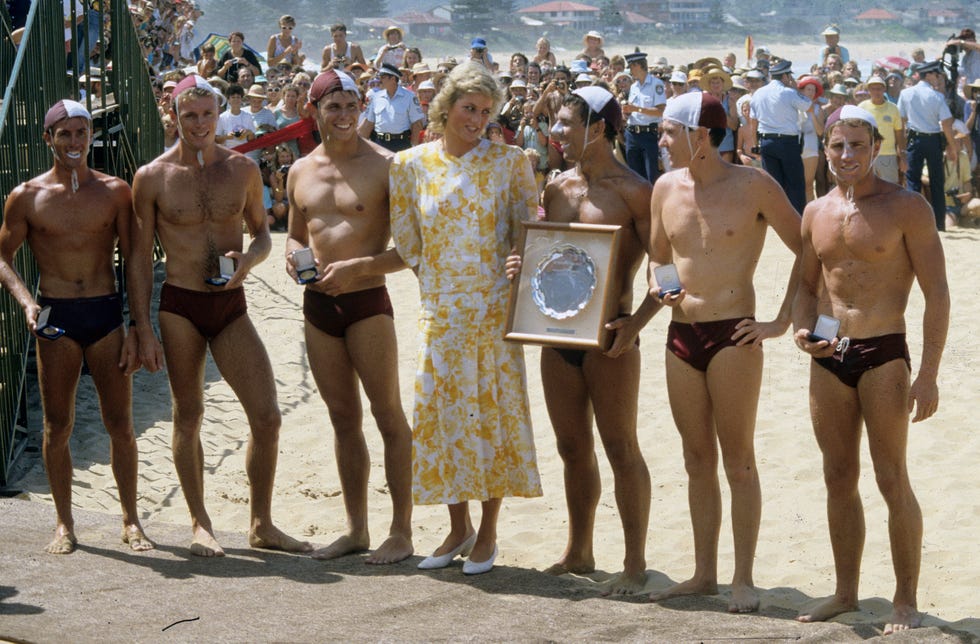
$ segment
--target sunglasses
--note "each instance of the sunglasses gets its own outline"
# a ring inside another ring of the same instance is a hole
[[[299,83],[294,83],[298,86],[307,88],[311,87],[311,83],[307,82],[297,82]]]

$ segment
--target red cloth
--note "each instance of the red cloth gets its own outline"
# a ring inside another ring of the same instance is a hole
[[[243,153],[272,146],[296,139],[301,155],[306,155],[317,147],[317,142],[313,135],[316,130],[316,124],[313,118],[304,118],[281,129],[265,134],[234,148],[236,152]]]

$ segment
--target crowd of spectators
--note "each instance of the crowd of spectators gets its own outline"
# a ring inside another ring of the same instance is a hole
[[[603,34],[593,30],[583,35],[581,51],[559,62],[545,37],[539,38],[530,49],[502,56],[482,37],[471,38],[468,52],[428,60],[397,25],[385,29],[380,47],[350,42],[345,24],[331,25],[331,40],[321,50],[319,70],[338,69],[350,74],[362,90],[362,134],[395,150],[431,139],[425,128],[428,106],[449,71],[462,60],[471,59],[490,67],[505,90],[507,99],[486,135],[523,148],[542,188],[550,174],[566,169],[559,144],[551,138],[551,129],[564,96],[579,86],[602,84],[627,106],[638,72],[626,59],[637,60],[637,54],[606,55]],[[289,164],[278,159],[303,155],[317,140],[306,111],[306,95],[316,73],[316,54],[303,52],[304,42],[294,31],[297,21],[292,15],[280,18],[279,31],[270,35],[264,62],[245,46],[245,34],[233,30],[228,37],[232,47],[217,59],[213,47],[202,47],[195,57],[192,47],[194,22],[202,14],[194,2],[167,0],[132,0],[128,1],[151,67],[155,70],[162,116],[170,110],[167,88],[191,71],[209,79],[229,99],[222,122],[237,124],[219,131],[219,141],[230,147],[243,146],[262,167],[267,184],[270,221],[274,227],[283,227],[283,187]],[[826,118],[844,104],[860,105],[878,116],[885,140],[878,166],[893,165],[896,182],[905,181],[905,128],[896,108],[901,90],[918,82],[917,67],[943,58],[940,86],[953,118],[956,152],[947,156],[944,188],[953,224],[970,203],[977,205],[977,151],[980,147],[980,122],[976,111],[980,90],[980,48],[971,29],[964,29],[940,52],[913,51],[911,62],[888,56],[864,70],[840,42],[840,29],[830,25],[822,32],[825,42],[808,71],[794,79],[792,86],[816,104],[812,111],[799,113],[807,202],[826,193],[834,185],[823,155],[821,136]],[[761,167],[757,131],[749,108],[753,93],[770,82],[770,69],[783,61],[766,47],[757,47],[753,58],[739,65],[733,52],[684,64],[652,55],[643,58],[644,70],[662,83],[664,100],[691,91],[712,91],[723,103],[729,115],[730,130],[721,149],[726,160]],[[382,120],[404,108],[405,118],[396,115],[397,126],[387,127]],[[622,134],[614,145],[621,160],[627,155]],[[272,134],[293,125],[290,135]],[[169,126],[169,143],[174,143],[176,132]],[[661,170],[669,170],[669,161],[660,159]],[[308,128],[295,126],[306,119]]]

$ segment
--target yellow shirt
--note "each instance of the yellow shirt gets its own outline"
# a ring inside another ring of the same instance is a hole
[[[896,137],[895,132],[903,130],[903,123],[897,106],[886,100],[882,105],[875,105],[869,98],[857,106],[871,113],[877,122],[878,130],[884,139],[881,144],[879,156],[896,156]]]

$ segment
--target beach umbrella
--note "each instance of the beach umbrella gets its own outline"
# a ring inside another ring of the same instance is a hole
[[[878,67],[882,67],[891,70],[905,70],[909,67],[911,63],[910,61],[899,56],[885,56],[876,60],[874,64]]]
[[[225,52],[231,48],[227,36],[211,32],[194,48],[193,52],[196,60],[200,60],[201,56],[200,51],[203,46],[210,44],[214,46],[215,50],[215,58],[220,59]],[[265,62],[265,56],[261,53],[248,45],[244,43],[244,47],[254,53],[261,62]]]

